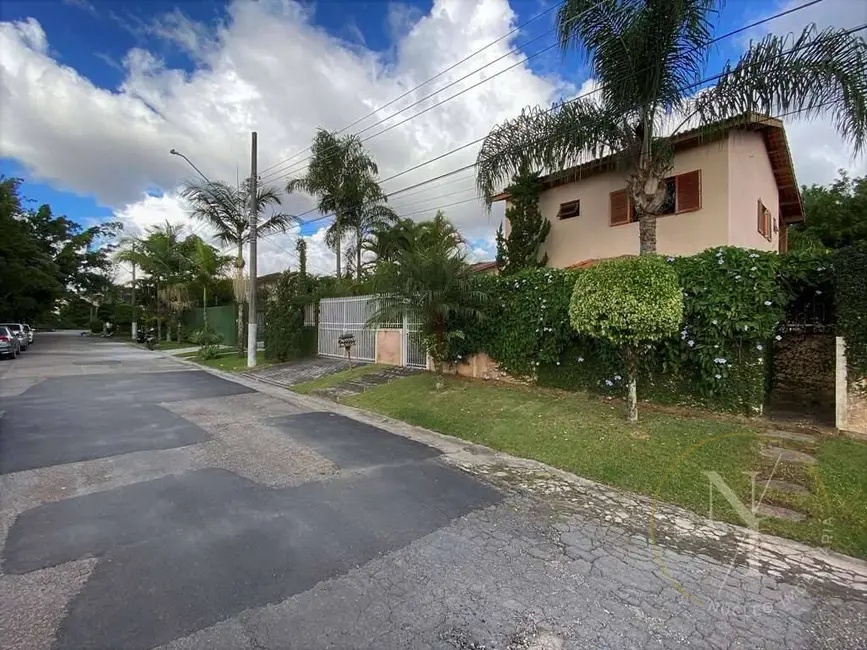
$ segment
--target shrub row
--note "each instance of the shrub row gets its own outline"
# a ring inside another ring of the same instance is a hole
[[[795,295],[831,289],[831,258],[824,253],[779,254],[722,246],[690,257],[665,258],[677,273],[684,300],[684,321],[679,334],[649,346],[639,371],[639,394],[642,399],[754,413],[762,408],[767,390],[770,345],[776,336],[787,306]],[[511,374],[534,379],[541,385],[622,394],[626,379],[625,365],[617,351],[599,340],[577,334],[570,326],[568,307],[579,271],[540,269],[507,277],[479,276],[476,281],[489,298],[486,319],[456,325],[466,333],[453,352],[455,358],[477,352],[486,352]]]

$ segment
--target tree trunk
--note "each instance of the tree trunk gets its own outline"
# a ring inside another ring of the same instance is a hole
[[[356,243],[356,278],[360,283],[361,277],[361,266],[362,252],[361,248],[362,240],[362,234],[360,228],[357,232]]]
[[[155,283],[156,295],[156,308],[157,316],[156,314],[157,326],[157,335],[156,339],[157,341],[161,340],[161,334],[162,332],[161,327],[160,308],[159,287],[159,283],[157,282]]]
[[[336,262],[336,274],[338,279],[342,278],[341,273],[341,243],[339,240],[335,248]]]
[[[439,360],[435,362],[435,386],[437,391],[441,391],[444,387],[443,368],[443,362]]]
[[[243,270],[244,266],[243,255],[243,244],[239,242],[237,251],[236,264],[236,295],[237,309],[236,324],[237,348],[239,356],[243,356],[244,350],[244,312],[245,294],[243,291]]]
[[[655,214],[643,214],[639,220],[639,240],[640,245],[639,252],[640,255],[651,254],[655,254],[657,250],[657,241],[656,232],[657,218]]]
[[[637,394],[637,373],[636,350],[627,350],[627,377],[628,381],[627,390],[627,400],[628,422],[635,425],[638,421]]]
[[[667,196],[667,188],[664,178],[671,169],[671,159],[666,150],[661,148],[656,151],[652,150],[652,120],[646,116],[643,120],[643,136],[641,154],[635,170],[627,184],[634,211],[634,217],[639,223],[639,254],[656,254],[656,218]]]
[[[203,328],[206,333],[208,329],[207,308],[207,287],[203,285]]]

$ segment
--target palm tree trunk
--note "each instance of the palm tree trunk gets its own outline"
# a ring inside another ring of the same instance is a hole
[[[157,341],[161,340],[161,319],[160,314],[161,308],[159,296],[159,284],[158,280],[155,284],[156,292],[156,308],[157,330]]]
[[[362,243],[362,233],[360,227],[357,231],[356,242],[356,277],[357,281],[361,281],[361,265],[362,251],[361,247]]]
[[[243,356],[244,350],[244,297],[241,290],[243,282],[243,244],[239,242],[238,246],[236,262],[236,278],[237,288],[236,292],[237,308],[236,324],[237,348],[239,356]]]
[[[657,218],[655,214],[645,214],[640,217],[639,222],[639,242],[640,246],[639,251],[639,255],[651,254],[655,254],[657,250],[657,241],[656,232]]]
[[[341,243],[339,240],[335,248],[336,262],[336,274],[338,279],[342,278],[341,277]]]
[[[208,329],[207,308],[207,286],[203,286],[203,328],[206,333]]]

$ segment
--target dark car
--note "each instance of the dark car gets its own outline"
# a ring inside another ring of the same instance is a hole
[[[20,339],[12,333],[9,328],[0,325],[0,357],[14,359],[18,357],[20,353]]]
[[[20,345],[20,351],[26,351],[29,345],[29,339],[22,323],[0,323],[0,326],[4,327],[11,331],[12,334],[18,338]]]

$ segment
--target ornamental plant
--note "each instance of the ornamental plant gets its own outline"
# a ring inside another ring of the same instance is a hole
[[[626,367],[628,416],[629,422],[634,423],[638,421],[637,400],[637,374],[638,364],[644,350],[652,344],[677,333],[683,318],[683,297],[676,272],[660,257],[647,255],[635,258],[613,259],[591,267],[580,273],[574,287],[569,308],[569,315],[572,326],[579,334],[593,337],[608,342],[619,350]]]

